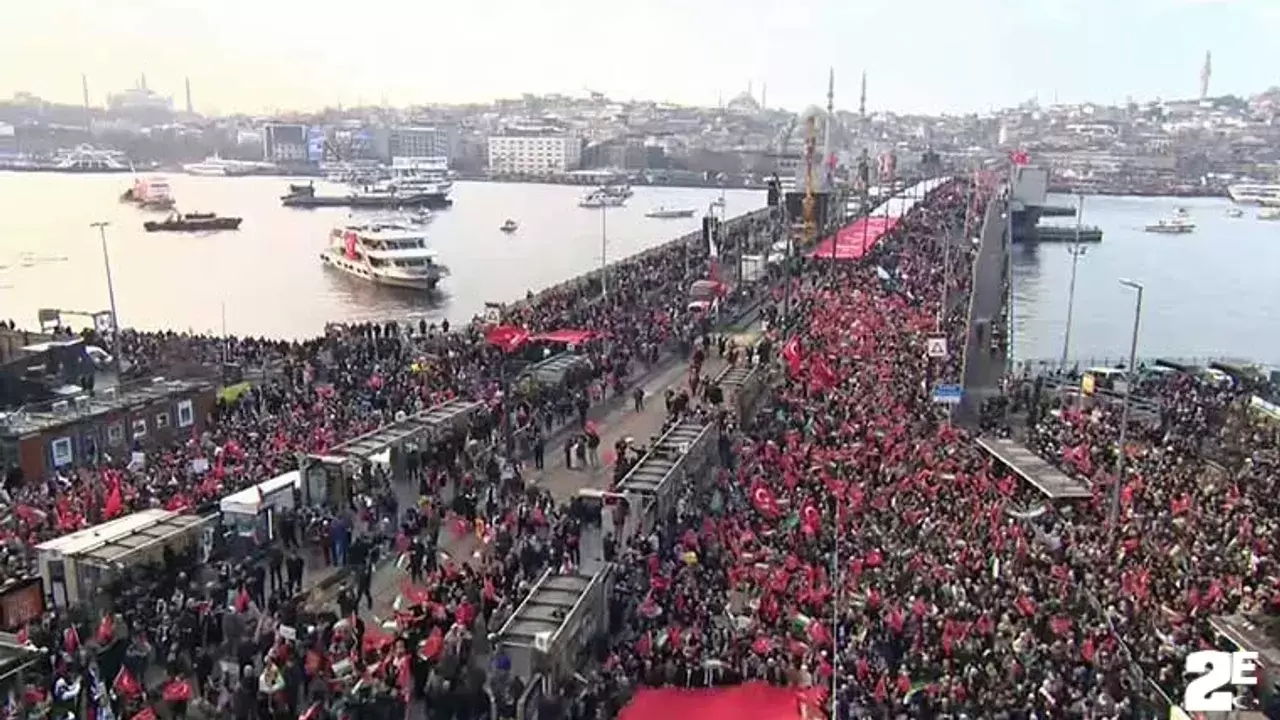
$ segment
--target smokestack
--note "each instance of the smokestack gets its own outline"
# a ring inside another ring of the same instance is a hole
[[[865,121],[866,115],[866,102],[867,80],[867,74],[864,68],[861,77],[861,85],[859,105],[859,115],[861,120]]]
[[[1211,51],[1206,51],[1200,77],[1200,99],[1203,100],[1207,99],[1209,94],[1209,86],[1212,74]]]
[[[185,96],[186,114],[194,114],[191,86],[189,77],[184,78],[185,92]]]

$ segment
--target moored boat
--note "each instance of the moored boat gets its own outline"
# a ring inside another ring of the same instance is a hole
[[[391,209],[414,208],[444,209],[452,206],[452,200],[445,195],[438,192],[426,193],[401,193],[394,189],[382,187],[362,190],[339,196],[317,195],[314,185],[290,185],[290,192],[281,198],[282,206],[305,209],[324,207],[348,207],[360,209]]]
[[[220,217],[213,213],[193,213],[185,214],[173,212],[163,221],[148,221],[144,223],[144,229],[148,232],[166,231],[171,232],[190,232],[232,230],[238,229],[243,219],[236,217]]]
[[[448,269],[436,261],[437,253],[427,246],[427,239],[422,231],[405,223],[379,219],[366,221],[350,221],[333,229],[330,234],[330,244],[320,255],[325,266],[377,285],[414,290],[434,290],[440,280],[448,275]]]

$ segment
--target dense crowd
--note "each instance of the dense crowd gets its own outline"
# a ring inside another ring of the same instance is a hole
[[[1119,527],[1107,529],[1108,495],[1114,485],[1120,409],[1102,393],[1084,405],[1032,381],[1017,392],[1020,428],[1004,427],[1093,488],[1092,499],[1055,504],[987,455],[931,401],[930,387],[959,378],[958,358],[929,359],[925,339],[941,331],[953,347],[963,347],[964,317],[938,317],[944,279],[942,236],[960,223],[958,188],[907,223],[864,263],[810,272],[800,284],[800,328],[783,350],[788,372],[776,400],[739,444],[737,470],[722,469],[713,483],[686,487],[674,518],[625,545],[612,637],[588,707],[618,708],[634,685],[694,687],[758,680],[810,688],[802,695],[819,709],[844,717],[1168,717],[1167,703],[1181,704],[1185,653],[1219,644],[1207,620],[1218,613],[1280,611],[1276,548],[1275,425],[1248,412],[1246,388],[1215,375],[1172,372],[1146,374],[1137,389],[1157,411],[1134,414],[1127,442]],[[973,253],[952,247],[951,294],[967,294]],[[662,702],[652,701],[645,712],[661,715]]]
[[[596,278],[569,283],[504,309],[502,323],[535,333],[578,328],[594,336],[572,348],[556,342],[497,348],[479,322],[459,329],[444,323],[332,326],[318,339],[292,342],[125,331],[120,344],[128,374],[160,373],[179,364],[229,362],[266,371],[267,380],[219,401],[205,431],[168,448],[144,447],[145,465],[106,455],[40,479],[11,476],[2,499],[12,513],[4,528],[6,578],[32,571],[32,545],[142,508],[195,509],[296,467],[297,453],[321,453],[349,438],[458,396],[482,402],[485,411],[449,442],[413,451],[409,474],[421,499],[414,507],[398,507],[396,489],[380,467],[365,467],[349,504],[283,513],[284,545],[247,559],[228,547],[208,558],[200,548],[165,556],[163,566],[132,571],[97,599],[102,615],[56,609],[21,631],[22,640],[50,650],[53,674],[48,685],[15,694],[10,712],[118,713],[148,713],[154,701],[172,710],[215,707],[236,717],[338,717],[339,699],[370,717],[408,699],[410,684],[466,717],[482,692],[468,672],[473,625],[512,605],[542,569],[569,560],[577,540],[569,515],[536,491],[525,492],[504,437],[539,446],[565,425],[583,430],[589,405],[631,392],[634,381],[671,352],[685,352],[718,318],[688,307],[688,285],[708,274],[708,256],[688,244],[667,247],[610,268],[607,297]],[[370,580],[379,555],[397,557],[408,572],[401,612],[384,627],[365,626],[355,607],[371,603]],[[297,591],[302,575],[332,563],[348,565],[353,577],[334,608],[305,607]],[[435,546],[439,528],[464,535],[473,523],[495,551],[485,570],[438,559]],[[557,382],[517,382],[511,368],[567,349],[579,356],[578,370]],[[733,291],[718,309],[725,317],[752,302],[751,289]]]

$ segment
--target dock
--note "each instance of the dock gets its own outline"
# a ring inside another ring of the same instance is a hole
[[[1077,243],[1077,232],[1075,226],[1045,225],[1037,225],[1032,228],[1030,233],[1023,241],[1030,242]],[[1103,231],[1097,226],[1087,226],[1079,229],[1078,242],[1092,244],[1101,243],[1103,236]]]

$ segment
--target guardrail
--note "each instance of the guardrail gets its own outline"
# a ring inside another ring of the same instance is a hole
[[[1118,353],[1114,355],[1094,356],[1082,356],[1069,359],[1065,369],[1069,371],[1083,371],[1089,368],[1102,367],[1124,369],[1128,367],[1128,354]],[[1220,356],[1183,357],[1141,357],[1137,358],[1139,369],[1144,365],[1150,367],[1162,363],[1173,363],[1189,367],[1207,367],[1213,362],[1238,363],[1240,359]],[[1015,374],[1030,375],[1057,374],[1062,368],[1060,358],[1032,358],[1015,360],[1013,366]]]

